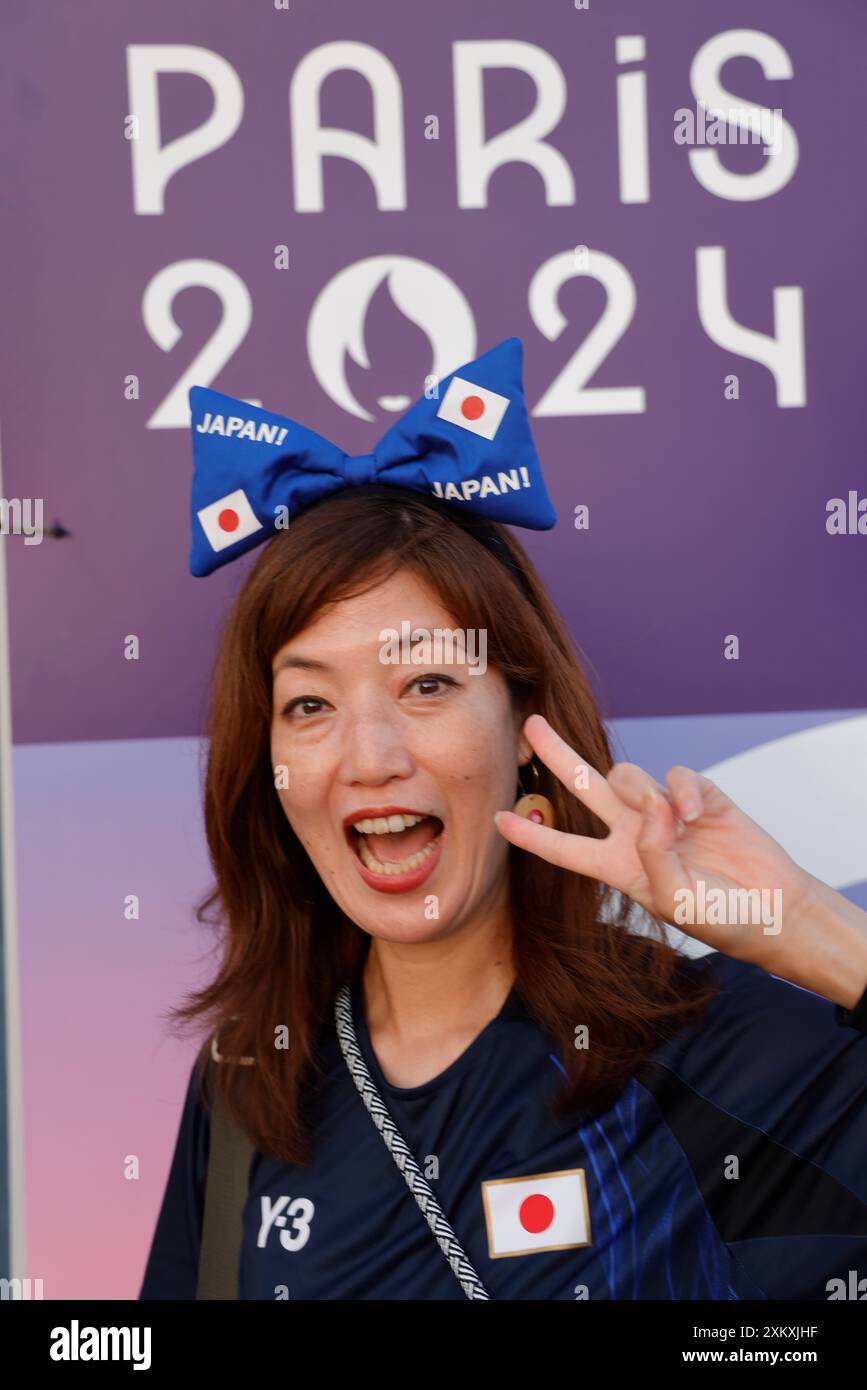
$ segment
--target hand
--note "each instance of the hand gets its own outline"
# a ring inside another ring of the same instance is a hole
[[[589,767],[559,736],[541,715],[533,715],[524,724],[524,734],[535,752],[560,781],[609,827],[609,835],[601,840],[550,829],[505,811],[496,815],[497,828],[510,843],[559,866],[603,882],[641,904],[648,911],[718,950],[784,974],[788,947],[776,942],[785,922],[783,937],[799,935],[808,916],[814,879],[710,780],[685,766],[676,766],[667,773],[667,789],[635,764],[617,764],[606,777]]]

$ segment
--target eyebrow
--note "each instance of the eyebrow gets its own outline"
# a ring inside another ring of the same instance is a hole
[[[329,672],[333,669],[327,663],[306,657],[287,655],[281,659],[273,669],[274,676],[282,669],[297,669],[311,671],[320,671]]]
[[[283,669],[294,669],[308,671],[334,673],[334,667],[326,662],[309,657],[287,654],[271,669],[274,677]],[[437,624],[432,625],[413,621],[410,625],[412,629],[422,628],[426,631],[436,630]]]

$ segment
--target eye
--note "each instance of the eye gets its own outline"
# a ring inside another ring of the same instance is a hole
[[[406,689],[411,690],[418,687],[418,693],[428,696],[433,696],[442,693],[441,687],[458,687],[458,682],[448,676],[437,674],[427,674],[415,678]],[[428,688],[422,690],[423,686]]]
[[[280,713],[282,717],[296,717],[303,720],[319,713],[326,703],[318,697],[304,696],[295,698],[287,703]],[[315,707],[310,710],[310,706]]]

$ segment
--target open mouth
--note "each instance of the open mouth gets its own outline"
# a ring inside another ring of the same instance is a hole
[[[346,825],[347,837],[351,848],[368,872],[377,876],[397,878],[418,871],[435,854],[444,828],[442,821],[438,817],[415,812],[391,812],[378,816],[352,818]]]

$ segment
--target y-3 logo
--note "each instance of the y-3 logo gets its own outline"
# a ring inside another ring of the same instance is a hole
[[[299,1251],[306,1243],[310,1235],[310,1223],[314,1214],[314,1203],[305,1197],[291,1199],[287,1196],[278,1197],[273,1202],[266,1195],[260,1198],[262,1219],[257,1239],[257,1247],[265,1248],[270,1230],[275,1226],[280,1229],[279,1239],[282,1246],[288,1251]],[[291,1220],[291,1229],[285,1229]]]

